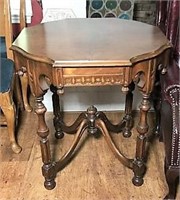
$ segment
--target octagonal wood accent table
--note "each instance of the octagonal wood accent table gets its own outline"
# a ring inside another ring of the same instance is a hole
[[[134,176],[132,180],[134,185],[138,186],[142,185],[146,167],[145,162],[145,148],[148,129],[147,116],[150,106],[149,98],[154,86],[156,70],[161,68],[164,72],[168,62],[171,45],[159,28],[154,26],[139,22],[130,20],[123,20],[115,18],[86,19],[68,19],[40,24],[32,27],[25,28],[14,42],[11,49],[13,50],[16,67],[16,71],[27,71],[31,91],[36,98],[36,105],[35,109],[38,119],[38,127],[37,132],[40,138],[43,165],[42,170],[45,181],[44,185],[48,189],[52,189],[56,186],[55,179],[56,174],[67,164],[76,148],[86,128],[88,133],[95,136],[98,131],[102,133],[112,151],[122,164],[133,170]],[[125,110],[125,117],[117,124],[112,124],[103,112],[97,110],[94,106],[90,106],[86,112],[81,113],[71,126],[67,126],[63,121],[60,110],[59,95],[64,92],[66,87],[83,86],[105,86],[107,85],[119,85],[126,95]],[[57,138],[62,138],[65,134],[76,134],[73,143],[65,155],[58,161],[53,161],[50,151],[50,146],[48,137],[49,130],[46,124],[45,117],[46,108],[43,103],[43,97],[49,88],[53,93],[52,100],[53,102],[55,134]],[[137,138],[135,157],[131,159],[127,158],[118,148],[113,141],[109,132],[122,132],[125,137],[131,136],[132,120],[132,114],[131,116],[133,96],[132,92],[135,86],[142,92],[142,99],[140,109],[139,123],[137,125],[137,130],[139,134]]]

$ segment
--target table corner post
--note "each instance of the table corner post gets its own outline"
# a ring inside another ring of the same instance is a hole
[[[136,153],[135,158],[133,164],[133,168],[134,176],[132,180],[133,184],[137,186],[141,186],[143,183],[143,177],[145,173],[146,169],[145,162],[145,155],[146,145],[147,135],[149,128],[147,120],[148,111],[150,110],[150,103],[149,99],[150,95],[148,94],[144,94],[143,92],[143,98],[141,102],[140,109],[140,113],[139,122],[137,126],[137,130],[139,134],[137,137],[136,148]]]
[[[40,138],[40,142],[42,158],[43,163],[44,163],[42,167],[42,173],[45,179],[44,185],[46,189],[50,190],[54,188],[56,186],[55,179],[54,181],[56,174],[55,165],[52,161],[51,157],[49,139],[48,140],[49,130],[46,124],[45,120],[45,116],[46,110],[47,110],[42,101],[43,101],[43,97],[38,97],[36,98],[36,102],[35,113],[37,114],[38,118],[38,128],[37,133]]]

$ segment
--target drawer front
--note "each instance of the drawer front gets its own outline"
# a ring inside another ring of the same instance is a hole
[[[53,80],[54,84],[58,87],[62,87],[81,86],[96,86],[115,85],[122,85],[126,82],[130,82],[127,80],[125,80],[127,76],[126,75],[127,71],[129,73],[128,67],[113,67],[111,68],[55,68],[53,69],[54,73],[53,72],[54,82]]]

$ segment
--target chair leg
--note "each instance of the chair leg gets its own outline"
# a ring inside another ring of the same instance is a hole
[[[177,168],[168,168],[166,169],[165,167],[165,172],[166,170],[165,174],[166,180],[169,190],[168,194],[165,196],[164,200],[168,200],[175,199],[177,186],[177,182],[176,181],[179,175],[179,169]]]
[[[28,77],[26,72],[23,72],[25,73],[21,76],[20,77],[21,85],[22,89],[22,93],[23,101],[25,109],[27,112],[31,112],[32,111],[32,107],[29,105],[28,98],[27,87],[28,89]]]
[[[7,127],[9,136],[12,149],[14,153],[20,153],[22,149],[17,143],[15,137],[15,125],[16,113],[16,109],[13,101],[10,95],[12,95],[9,92],[5,94],[4,95],[6,103],[6,106],[4,102],[2,107],[1,105],[1,108],[3,112],[7,122]]]

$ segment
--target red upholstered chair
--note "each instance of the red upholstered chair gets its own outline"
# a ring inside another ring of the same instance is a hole
[[[166,199],[175,199],[176,193],[176,187],[178,182],[180,170],[180,144],[179,121],[179,116],[180,112],[179,107],[180,100],[179,96],[180,92],[180,83],[179,79],[180,71],[180,62],[179,39],[179,0],[168,0],[170,1],[159,0],[157,6],[157,26],[159,26],[164,33],[171,42],[173,46],[172,51],[172,55],[170,58],[170,63],[167,69],[167,74],[160,76],[161,90],[161,97],[160,120],[160,134],[162,139],[164,143],[165,153],[165,162],[164,167],[166,180],[169,188],[169,191],[165,198]]]

